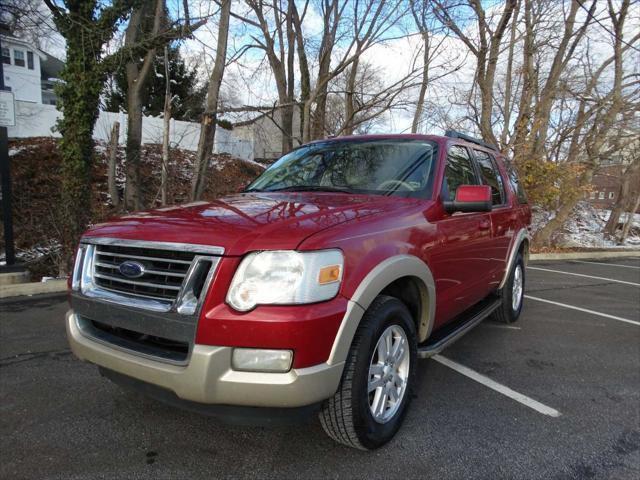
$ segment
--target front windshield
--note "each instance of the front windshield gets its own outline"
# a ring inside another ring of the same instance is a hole
[[[425,198],[431,194],[432,179],[436,156],[436,144],[429,140],[401,140],[328,141],[303,146],[282,157],[247,187],[246,191],[324,191],[405,196]]]

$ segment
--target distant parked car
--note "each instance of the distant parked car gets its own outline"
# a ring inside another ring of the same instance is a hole
[[[529,238],[530,211],[516,177],[499,152],[481,142],[453,131],[444,136],[402,135],[355,136],[318,141],[298,147],[271,166],[243,192],[216,200],[132,214],[91,228],[80,241],[71,286],[71,308],[67,316],[68,337],[74,354],[98,365],[106,377],[182,407],[229,417],[264,415],[268,420],[318,412],[325,431],[336,441],[360,449],[374,449],[388,442],[399,428],[409,405],[419,358],[431,357],[489,315],[513,323],[522,311]]]

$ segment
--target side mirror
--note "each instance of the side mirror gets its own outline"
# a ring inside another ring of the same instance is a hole
[[[448,213],[461,212],[469,213],[472,212],[486,212],[491,211],[492,207],[491,187],[486,185],[462,185],[457,188],[454,202],[448,201],[443,202],[445,209]]]

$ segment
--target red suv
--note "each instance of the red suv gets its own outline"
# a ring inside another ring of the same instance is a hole
[[[373,449],[389,441],[399,428],[412,396],[418,359],[434,355],[489,315],[513,323],[521,313],[529,238],[530,210],[512,167],[494,148],[455,131],[443,136],[403,135],[356,136],[317,141],[297,148],[271,166],[241,193],[210,202],[199,202],[132,214],[91,228],[81,240],[70,285],[71,308],[66,321],[71,348],[78,357],[97,364],[105,377],[170,403],[230,419],[255,417],[274,422],[318,412],[325,431],[336,441],[356,448]]]

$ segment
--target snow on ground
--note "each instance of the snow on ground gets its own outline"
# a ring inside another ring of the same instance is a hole
[[[559,246],[567,248],[619,248],[640,246],[640,214],[634,214],[633,224],[625,243],[621,245],[614,240],[605,237],[603,230],[611,212],[607,210],[596,209],[587,202],[580,202],[574,210],[572,215],[565,224],[562,230],[555,235]],[[554,213],[534,209],[532,223],[534,232],[540,229],[554,217]],[[625,223],[628,214],[623,214],[620,219],[620,223]]]

